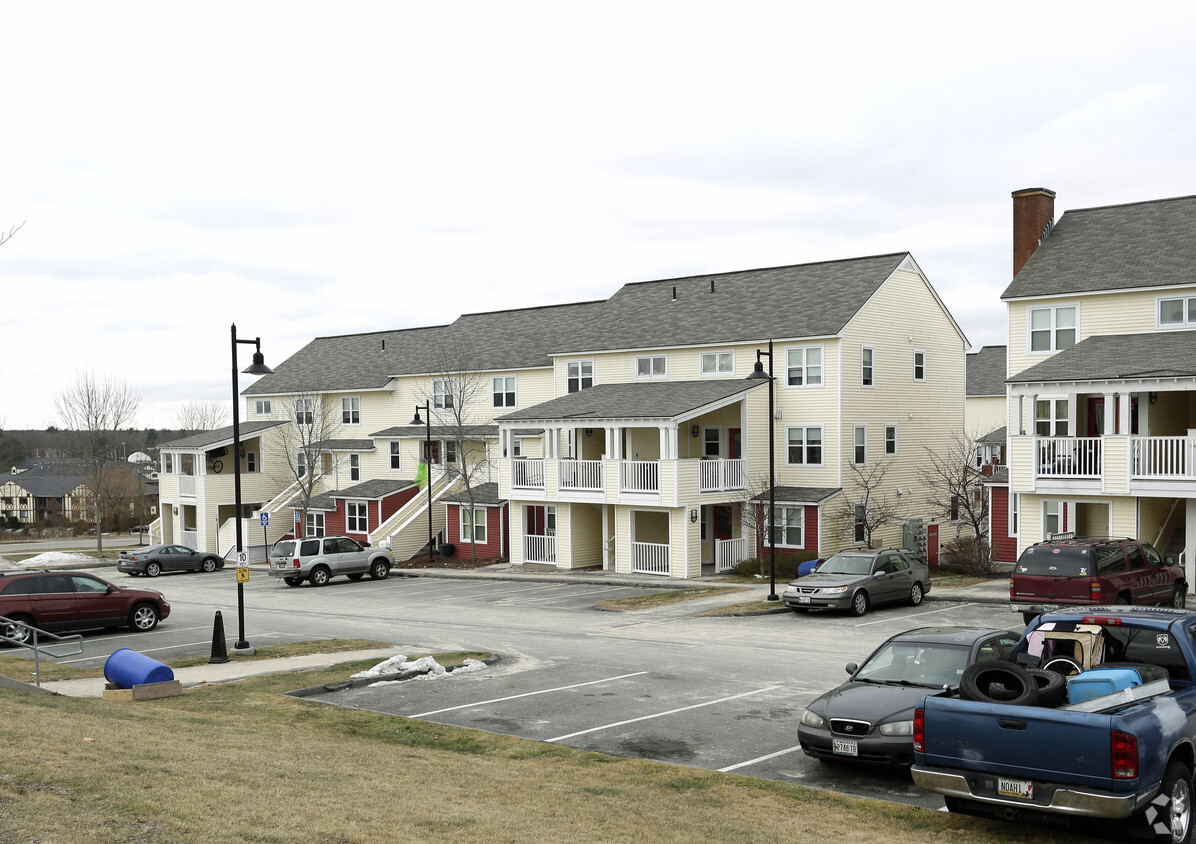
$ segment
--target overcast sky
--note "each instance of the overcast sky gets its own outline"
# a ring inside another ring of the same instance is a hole
[[[1041,185],[1057,191],[1056,217],[1069,209],[1196,194],[1195,3],[1008,3],[996,4],[624,3],[22,3],[0,0],[0,229],[24,225],[0,251],[0,421],[11,430],[54,424],[54,398],[83,367],[133,385],[143,397],[139,426],[170,428],[183,401],[231,400],[229,330],[235,320],[241,338],[260,336],[267,363],[277,365],[314,337],[444,323],[463,313],[606,298],[626,282],[911,251],[976,348],[1005,342],[1005,309],[998,297],[1011,278],[1011,191]]]

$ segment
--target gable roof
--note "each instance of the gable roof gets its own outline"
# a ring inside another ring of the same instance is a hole
[[[337,509],[336,500],[341,499],[363,499],[376,500],[381,499],[415,485],[411,480],[383,478],[369,480],[343,489],[324,492],[312,497],[307,505],[309,510],[333,511]]]
[[[1196,195],[1136,203],[1066,211],[1001,296],[1010,299],[1192,284],[1196,273]]]
[[[1065,382],[1128,380],[1138,380],[1154,378],[1196,378],[1196,331],[1176,331],[1125,335],[1098,335],[1090,337],[1009,378],[1008,383]]]
[[[604,419],[671,419],[695,412],[710,404],[725,400],[768,385],[767,379],[710,379],[701,381],[670,381],[600,384],[498,417],[500,422],[537,421],[580,421]]]
[[[977,353],[966,354],[966,397],[995,396],[1005,397],[1005,380],[1007,346],[984,346]]]
[[[200,450],[233,442],[233,427],[229,425],[222,428],[198,433],[160,445],[160,449]],[[238,427],[242,441],[256,433],[274,427],[286,424],[285,420],[267,420],[263,421],[241,422]]]

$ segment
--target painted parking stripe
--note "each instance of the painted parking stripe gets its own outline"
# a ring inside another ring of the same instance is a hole
[[[733,765],[718,769],[718,772],[730,772],[735,770],[762,762],[800,750],[800,745],[792,747],[750,760]]]
[[[654,714],[612,723],[545,740],[550,743],[564,740],[587,734],[638,722],[666,716],[718,704],[761,693],[771,691],[781,687],[771,686],[719,699],[692,705]]]
[[[641,671],[628,674],[597,680],[514,695],[430,711],[409,716],[411,718],[421,718],[446,712],[477,707],[510,700],[599,684],[641,675],[649,673],[646,671]]]
[[[858,627],[869,626],[875,624],[887,623],[893,621],[899,621],[903,622],[907,619],[927,615],[960,609],[975,605],[968,601],[967,603],[953,604],[950,606],[934,610],[911,614],[906,614],[899,617],[878,619],[878,620],[856,624],[852,626]]]

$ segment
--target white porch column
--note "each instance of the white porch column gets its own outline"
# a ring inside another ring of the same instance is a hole
[[[670,441],[668,427],[663,425],[658,427],[659,441],[659,450],[660,460],[671,459],[676,455],[670,453]],[[675,444],[675,435],[672,442]]]
[[[1125,433],[1125,429],[1115,427],[1115,418],[1116,394],[1107,392],[1103,394],[1103,412],[1102,429],[1105,435],[1111,435],[1116,432]]]
[[[613,450],[612,429],[608,426],[604,426],[603,430],[604,434],[604,456],[609,459],[613,457]]]
[[[1120,395],[1120,404],[1118,409],[1119,423],[1117,433],[1129,436],[1131,428],[1131,398],[1128,392]]]
[[[1138,435],[1143,436],[1150,436],[1150,412],[1149,393],[1145,391],[1137,394],[1138,402],[1138,426],[1139,430]]]

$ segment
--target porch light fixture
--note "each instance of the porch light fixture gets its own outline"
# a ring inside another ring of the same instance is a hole
[[[699,436],[700,429],[698,424],[693,424],[691,427],[691,436],[695,438]]]
[[[426,422],[420,418],[420,405],[415,405],[415,415],[411,423],[414,427],[426,423],[425,452],[425,461],[427,465],[426,479],[428,503],[428,553],[429,565],[434,564],[433,532],[433,514],[431,448],[431,422],[430,401],[425,400],[423,407],[427,417]]]
[[[698,509],[691,509],[690,514],[690,522],[695,524],[698,520]]]
[[[238,340],[235,323],[231,325],[231,333],[233,424],[233,451],[235,455],[241,455],[238,374],[237,349],[239,344],[253,344],[255,348],[251,365],[244,370],[244,374],[259,375],[270,374],[274,371],[265,365],[263,355],[260,350],[260,337],[249,340]],[[235,547],[239,564],[243,547],[243,532],[241,476],[241,459],[234,459]],[[233,650],[253,652],[245,637],[244,605],[244,584],[238,577],[237,588],[238,610],[238,638]]]
[[[1153,405],[1157,402],[1158,398],[1158,393],[1153,391],[1148,393],[1149,404]]]
[[[770,338],[767,352],[757,349],[754,370],[747,380],[767,379],[769,383],[768,392],[769,471],[769,506],[767,523],[768,527],[767,534],[769,549],[770,575],[770,590],[766,600],[770,601],[778,601],[779,597],[776,593],[776,571],[775,544],[773,534],[775,527],[775,441],[774,387],[775,383],[773,375],[773,342]],[[768,372],[765,374],[761,359],[762,355],[769,358]]]
[[[591,428],[586,428],[585,431],[585,435],[587,438],[592,437],[593,433],[593,429]]]

